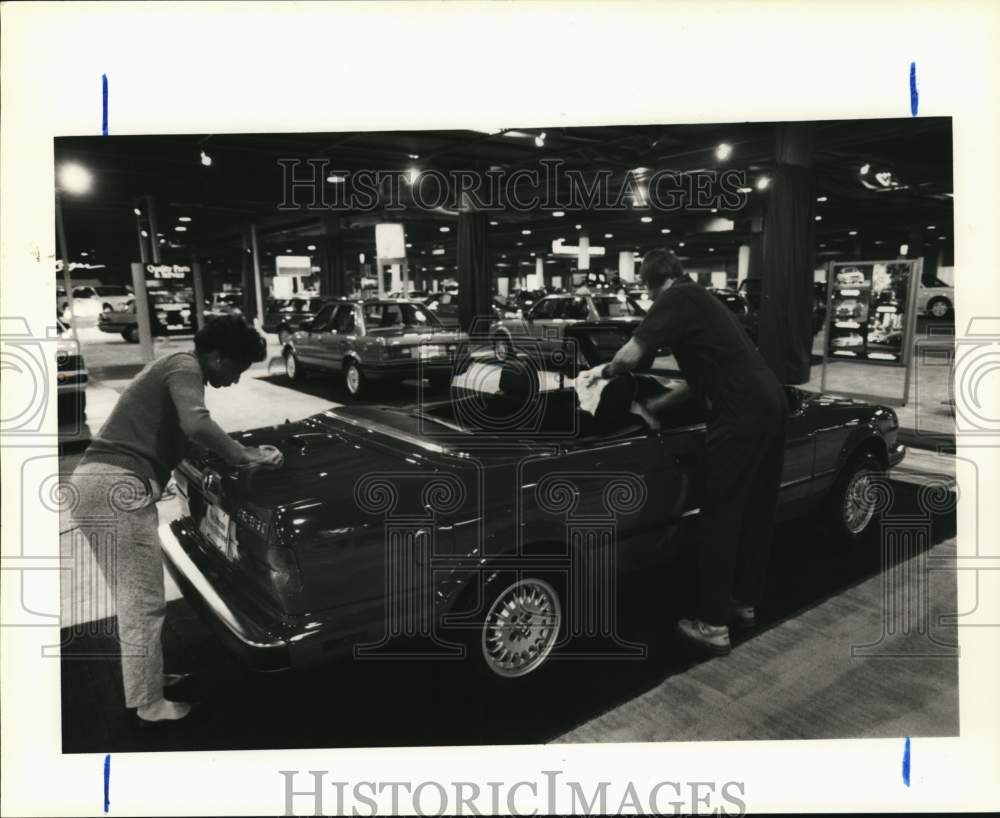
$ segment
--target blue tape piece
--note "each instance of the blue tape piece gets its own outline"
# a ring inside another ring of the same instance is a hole
[[[916,117],[918,113],[919,98],[919,94],[917,86],[916,69],[915,62],[911,62],[909,76],[910,102],[911,116]]]
[[[106,754],[104,761],[103,770],[104,792],[104,800],[103,809],[104,813],[108,813],[110,805],[109,793],[111,758],[110,754]]]
[[[108,136],[108,80],[106,74],[102,74],[102,136]]]
[[[908,787],[910,786],[911,752],[911,742],[910,737],[906,737],[902,765],[902,776],[904,785]]]

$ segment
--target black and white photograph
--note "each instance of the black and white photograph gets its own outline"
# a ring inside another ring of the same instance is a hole
[[[47,680],[31,708],[42,715],[49,750],[85,773],[87,814],[146,814],[158,806],[134,788],[158,764],[238,764],[269,794],[258,809],[283,814],[744,813],[807,804],[814,794],[759,797],[738,759],[858,747],[882,758],[859,785],[856,808],[900,808],[928,778],[924,761],[946,764],[941,747],[980,747],[972,776],[995,749],[995,711],[981,701],[994,606],[987,448],[996,435],[995,303],[981,297],[996,271],[968,263],[969,219],[989,221],[958,113],[936,103],[923,110],[919,55],[896,67],[898,106],[838,108],[826,116],[777,107],[780,116],[710,105],[703,113],[655,107],[640,117],[598,107],[586,116],[566,116],[556,99],[520,116],[508,93],[502,115],[487,118],[489,82],[466,113],[394,118],[391,98],[372,93],[372,126],[332,114],[303,127],[264,100],[279,91],[263,74],[260,108],[225,128],[225,114],[117,128],[117,87],[144,80],[106,71],[88,80],[99,128],[57,130],[30,158],[47,167],[32,187],[45,230],[17,235],[4,197],[4,640],[29,639]],[[372,31],[398,3],[302,7],[299,21],[339,21],[344,31]],[[567,759],[691,750],[685,766],[574,770]],[[208,4],[207,32],[240,7],[253,26],[297,14],[268,4]],[[165,796],[177,814],[224,814],[253,808]],[[545,29],[568,4],[511,4]],[[447,773],[495,754],[522,769]],[[420,85],[399,76],[399,54],[372,87]],[[202,88],[184,88],[208,105],[239,107]],[[32,669],[4,662],[4,685]],[[996,803],[996,788],[977,789],[974,804]],[[405,4],[486,9],[494,4]]]

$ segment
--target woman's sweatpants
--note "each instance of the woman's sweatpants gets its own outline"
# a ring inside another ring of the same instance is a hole
[[[70,481],[73,493],[71,518],[76,529],[88,542],[115,599],[126,708],[135,708],[163,699],[163,659],[161,635],[165,611],[163,565],[158,534],[157,487],[138,475],[117,466],[85,462],[76,469]]]

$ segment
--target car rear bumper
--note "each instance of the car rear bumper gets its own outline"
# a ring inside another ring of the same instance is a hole
[[[372,628],[377,629],[381,626],[364,605],[346,605],[327,613],[313,613],[306,616],[278,614],[256,603],[232,584],[200,549],[200,536],[190,519],[184,518],[160,526],[159,532],[165,565],[187,601],[212,628],[228,650],[247,666],[258,671],[277,671],[319,664],[340,655],[351,654],[355,645],[371,638]]]

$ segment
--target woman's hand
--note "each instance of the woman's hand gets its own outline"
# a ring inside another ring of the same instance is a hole
[[[264,446],[260,447],[244,447],[240,464],[242,466],[262,466],[276,468],[283,465],[283,455],[278,449],[272,446]]]

